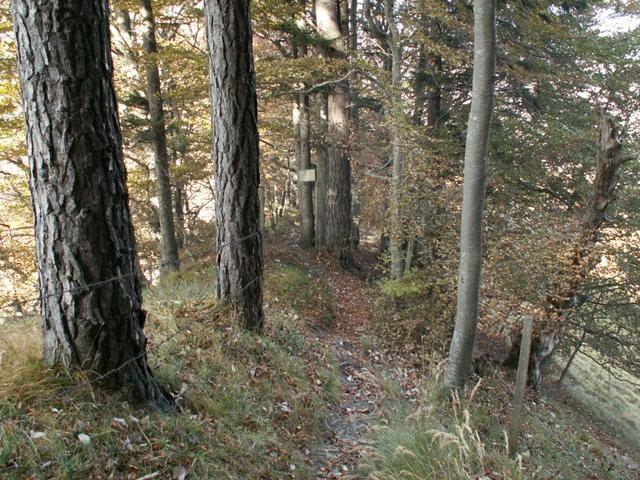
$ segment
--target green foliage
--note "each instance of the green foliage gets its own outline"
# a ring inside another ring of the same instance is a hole
[[[402,278],[400,279],[391,279],[383,281],[380,286],[381,292],[385,295],[395,299],[400,299],[420,294],[426,288],[419,278],[415,271],[411,271]]]

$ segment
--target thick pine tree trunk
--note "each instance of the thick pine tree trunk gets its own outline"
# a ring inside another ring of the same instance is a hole
[[[175,229],[169,168],[169,156],[168,152],[164,110],[159,71],[156,57],[158,53],[155,32],[155,21],[153,13],[151,0],[140,0],[141,13],[143,24],[143,47],[146,57],[144,61],[147,85],[147,96],[150,118],[158,201],[158,211],[160,223],[162,272],[177,271],[179,267],[178,246]]]
[[[257,118],[257,104],[253,63],[249,0],[205,0],[205,19],[208,42],[216,198],[217,244],[217,291],[220,301],[230,301],[238,310],[244,327],[250,330],[261,330],[263,326],[262,259],[261,238],[259,232],[260,213],[259,208],[259,160]]]
[[[332,88],[328,98],[328,134],[330,142],[327,147],[327,181],[326,236],[325,243],[328,249],[338,257],[343,268],[350,268],[354,262],[351,247],[352,218],[351,211],[351,169],[346,150],[348,131],[348,113],[347,109],[348,95],[348,88],[344,85],[337,85]]]
[[[353,263],[353,258],[351,246],[352,217],[351,206],[351,168],[347,153],[349,115],[347,109],[349,93],[347,82],[342,82],[332,86],[328,96],[328,110],[327,177],[326,216],[325,246],[339,258],[342,266],[348,269]],[[346,53],[346,46],[344,37],[341,30],[340,13],[340,2],[336,0],[316,0],[316,16],[319,30],[324,39],[333,41],[333,46],[328,53],[335,58],[343,58]]]
[[[465,153],[463,198],[460,247],[460,260],[457,297],[457,309],[455,325],[444,382],[446,387],[458,389],[462,388],[471,372],[472,364],[472,356],[478,320],[481,264],[482,260],[482,238],[484,202],[487,166],[488,144],[495,88],[496,46],[495,0],[475,0],[474,5],[474,52],[472,98],[470,114],[468,123]]]
[[[136,248],[129,211],[122,147],[112,76],[107,2],[103,0],[63,0],[43,2],[35,0],[15,0],[13,10],[31,175],[30,181],[35,221],[36,253],[38,267],[44,340],[44,356],[47,364],[81,368],[96,374],[107,375],[103,380],[114,388],[124,390],[132,400],[170,408],[173,401],[155,381],[147,365],[144,333],[145,313],[141,307],[141,291],[135,263]],[[103,282],[91,287],[81,286]]]

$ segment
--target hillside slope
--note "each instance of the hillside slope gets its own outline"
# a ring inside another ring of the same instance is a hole
[[[146,291],[150,361],[158,378],[177,396],[181,411],[173,414],[145,410],[129,404],[73,372],[51,371],[40,363],[40,338],[38,318],[15,320],[1,327],[2,375],[0,381],[0,478],[113,478],[134,479],[227,478],[231,479],[338,478],[407,479],[426,478],[552,478],[635,479],[640,475],[631,452],[595,426],[559,396],[529,394],[519,457],[512,461],[505,457],[504,429],[508,421],[512,374],[493,369],[464,398],[448,402],[439,385],[438,368],[426,367],[377,335],[381,323],[389,321],[377,306],[378,287],[371,281],[374,259],[366,251],[357,258],[363,269],[353,274],[343,272],[328,255],[297,250],[285,237],[267,247],[265,291],[268,332],[260,337],[241,332],[235,325],[233,312],[216,304],[213,291],[214,277],[209,258],[187,265],[185,271]]]

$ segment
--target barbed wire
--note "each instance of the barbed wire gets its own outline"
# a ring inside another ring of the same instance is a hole
[[[132,357],[113,369],[81,382],[66,388],[61,392],[49,400],[52,402],[63,400],[77,390],[93,385],[110,377],[122,370],[131,364],[145,358],[150,354],[157,352],[162,346],[172,341],[178,337],[192,330],[194,323],[189,323],[179,328],[170,335],[155,345],[151,346],[146,346],[139,354]],[[128,273],[119,275],[103,280],[75,287],[51,294],[42,295],[23,301],[25,303],[40,301],[46,298],[65,294],[66,293],[75,293],[86,289],[97,288],[122,279],[138,275],[138,272],[134,271]],[[262,234],[258,231],[253,233],[232,241],[216,246],[215,250],[219,250],[224,247],[250,239]],[[230,305],[226,302],[218,305],[211,313],[212,318],[223,311]],[[243,286],[236,294],[239,294],[243,292],[256,282],[260,280],[263,276],[257,276]],[[162,268],[170,263],[168,262],[163,262],[150,268]],[[12,304],[13,300],[0,306],[0,310]],[[213,248],[201,255],[204,256],[214,251]],[[205,325],[211,320],[203,322],[199,322],[199,325]]]
[[[107,279],[86,284],[60,291],[43,295],[42,294],[28,299],[21,300],[21,303],[27,303],[40,302],[44,299],[63,295],[67,293],[76,293],[83,290],[103,286],[121,279],[139,275],[137,271],[127,273],[111,277]],[[205,256],[215,251],[219,251],[223,248],[262,235],[258,229],[257,231],[237,239],[226,242],[204,252],[200,256]],[[155,269],[162,268],[173,264],[173,262],[163,262],[158,264],[149,266],[147,268]],[[13,299],[0,305],[0,311],[14,304],[18,298]]]
[[[65,388],[58,394],[48,399],[52,402],[63,401],[72,393],[83,388],[91,386],[111,376],[120,371],[129,365],[158,351],[164,345],[170,342],[185,333],[192,331],[195,323],[190,323],[181,327],[158,343],[152,346],[147,346],[137,355],[127,360],[117,367],[91,378],[71,386]],[[212,318],[225,310],[230,304],[227,302],[218,304],[209,314]],[[238,292],[238,294],[243,292],[256,282],[260,280],[263,276],[258,276],[245,284]],[[213,320],[207,320],[196,324],[200,326],[206,325]],[[237,240],[242,242],[242,239]]]

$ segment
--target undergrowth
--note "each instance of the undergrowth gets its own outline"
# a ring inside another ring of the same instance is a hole
[[[145,307],[149,313],[146,332],[149,338],[149,361],[158,380],[177,395],[180,412],[172,414],[143,409],[129,404],[116,394],[88,386],[73,389],[82,379],[77,372],[47,369],[41,362],[40,328],[38,319],[26,320],[3,327],[0,349],[3,353],[0,390],[0,478],[138,478],[150,475],[159,478],[178,478],[185,473],[190,478],[240,479],[310,478],[303,451],[315,442],[320,432],[326,403],[335,393],[338,378],[330,363],[315,361],[316,351],[305,342],[306,319],[298,312],[308,310],[323,310],[330,301],[318,297],[323,289],[293,267],[283,266],[267,274],[266,297],[272,297],[269,278],[281,277],[281,283],[316,293],[307,297],[298,295],[293,299],[275,283],[281,306],[268,309],[267,332],[259,336],[241,331],[236,325],[232,310],[217,305],[212,287],[215,283],[212,269],[175,275],[145,293]],[[187,325],[188,330],[156,348],[166,338]]]
[[[525,478],[519,470],[516,462],[511,461],[494,445],[487,445],[478,429],[477,419],[472,404],[477,388],[473,389],[469,399],[460,399],[456,394],[452,397],[444,390],[438,370],[433,378],[424,384],[417,405],[399,404],[390,419],[388,426],[379,429],[375,435],[374,448],[368,468],[370,480],[448,480],[477,479],[491,471],[491,479],[518,479]]]
[[[635,479],[637,472],[629,469],[624,456],[617,456],[615,447],[603,443],[597,435],[580,425],[578,412],[561,408],[550,399],[530,398],[527,405],[517,456],[513,460],[506,456],[506,431],[509,420],[510,408],[506,400],[512,397],[511,382],[500,372],[484,379],[468,390],[465,397],[460,398],[445,391],[440,378],[441,371],[436,369],[424,385],[417,405],[399,403],[390,418],[387,426],[377,428],[373,436],[373,450],[368,461],[363,467],[370,480],[449,480],[479,479],[488,480],[549,479]]]

